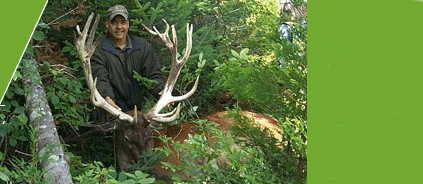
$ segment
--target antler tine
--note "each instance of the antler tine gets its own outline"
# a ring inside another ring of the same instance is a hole
[[[179,119],[180,109],[180,104],[178,104],[177,108],[175,108],[172,112],[163,114],[156,114],[158,115],[152,118],[154,121],[161,122],[170,122],[176,120],[178,117]]]
[[[168,35],[169,29],[169,24],[163,19],[164,24],[165,22],[166,28],[164,33],[160,33],[154,25],[153,27],[154,31],[149,28],[143,24],[144,28],[151,34],[156,35],[158,35],[161,39],[171,51],[172,49],[173,51],[174,43],[172,43]]]
[[[153,35],[159,35],[170,50],[171,51],[172,59],[171,69],[165,86],[162,95],[158,101],[148,113],[147,117],[158,122],[169,122],[175,120],[179,117],[180,107],[179,103],[178,107],[171,112],[162,114],[158,113],[169,104],[175,102],[184,100],[191,96],[196,90],[198,85],[199,79],[199,75],[197,78],[193,87],[187,94],[180,96],[175,97],[171,94],[178,77],[181,69],[188,59],[191,51],[192,45],[192,36],[193,28],[192,24],[187,24],[187,44],[184,56],[181,60],[178,60],[177,55],[177,42],[178,42],[175,28],[172,24],[172,30],[173,38],[172,42],[169,38],[168,31],[169,26],[165,20],[164,21],[166,25],[166,30],[164,34],[161,34],[156,30]]]
[[[184,63],[183,64],[187,61],[191,51],[192,45],[192,38],[193,26],[191,23],[191,27],[188,22],[187,27],[187,45],[185,51],[184,57],[182,58],[180,62]]]
[[[158,33],[152,30],[143,24],[142,25],[150,34],[154,35],[158,35]]]
[[[82,34],[80,30],[80,29],[79,25],[76,25],[76,29],[79,37],[80,36],[82,35]]]
[[[78,25],[76,28],[79,35],[79,37],[75,40],[75,44],[79,50],[85,50],[85,43],[87,35],[88,30],[91,23],[92,19],[94,15],[94,13],[92,13],[88,18],[83,30],[82,34]],[[83,61],[82,59],[81,61]]]
[[[79,59],[81,60],[84,72],[85,79],[88,87],[89,87],[91,93],[90,98],[94,106],[100,107],[107,111],[111,115],[120,119],[121,120],[132,123],[135,122],[135,118],[118,110],[109,104],[101,95],[98,91],[96,87],[97,80],[96,78],[93,80],[91,69],[90,59],[96,48],[98,43],[98,40],[93,43],[96,29],[100,18],[98,14],[87,40],[87,36],[91,23],[94,13],[92,13],[87,20],[84,29],[81,34],[79,30],[78,31],[79,27],[77,27],[78,34],[80,34],[78,38],[76,39],[75,44],[77,48]]]
[[[175,54],[172,59],[176,59],[171,61],[173,61],[172,63],[173,65],[173,62],[177,61],[177,56],[178,50],[177,52],[178,48],[177,50],[178,46],[178,41],[176,31],[174,25],[170,26],[172,27],[172,34],[174,46],[172,53],[173,54]],[[172,50],[171,48],[170,50]]]
[[[100,15],[97,15],[97,16],[95,20],[92,28],[91,29],[90,33],[88,37],[87,44],[87,49],[90,50],[90,49],[93,45],[93,41],[95,36],[95,32],[98,26],[99,21],[100,19]]]

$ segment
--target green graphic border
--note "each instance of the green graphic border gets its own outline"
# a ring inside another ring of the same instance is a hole
[[[1,42],[0,47],[1,64],[0,71],[0,89],[1,101],[2,101],[6,90],[22,55],[41,14],[47,2],[46,0],[26,0],[24,1],[2,1],[1,5],[2,9],[0,12],[0,16],[2,19],[0,31],[0,38]]]
[[[351,1],[322,0],[309,2],[308,13],[308,84],[308,183],[417,183],[421,164],[418,132],[422,127],[419,115],[421,100],[420,93],[422,89],[420,85],[422,80],[421,73],[422,32],[423,2],[417,0],[389,1]]]

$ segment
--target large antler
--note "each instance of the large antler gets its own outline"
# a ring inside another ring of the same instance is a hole
[[[162,95],[156,104],[151,109],[146,115],[147,119],[151,119],[160,122],[169,122],[174,120],[178,118],[180,109],[180,105],[171,112],[163,114],[158,113],[169,104],[175,102],[184,100],[190,97],[195,91],[198,85],[199,75],[193,87],[187,94],[180,96],[172,96],[172,91],[177,80],[181,69],[187,61],[191,51],[192,45],[192,39],[193,25],[187,24],[187,44],[183,58],[179,60],[177,57],[177,38],[175,29],[173,25],[172,26],[173,42],[169,37],[169,26],[167,22],[163,20],[166,25],[166,29],[164,33],[159,33],[159,31],[153,26],[154,31],[145,26],[144,26],[147,31],[154,35],[158,35],[167,46],[171,52],[172,57],[171,62],[171,69],[165,86]]]
[[[98,14],[87,40],[87,36],[94,13],[92,13],[89,17],[85,25],[84,29],[82,33],[80,31],[79,26],[77,26],[77,30],[79,37],[75,40],[75,44],[77,48],[79,59],[81,60],[85,76],[86,82],[91,92],[90,96],[92,103],[96,106],[104,109],[113,116],[118,118],[121,120],[126,121],[131,123],[136,121],[136,117],[137,116],[133,117],[117,109],[112,106],[101,96],[96,87],[97,78],[93,80],[91,70],[90,59],[96,48],[98,43],[98,40],[94,42],[95,31],[97,28],[100,17]]]

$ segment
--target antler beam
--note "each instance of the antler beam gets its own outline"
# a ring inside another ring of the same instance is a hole
[[[164,33],[161,33],[153,26],[154,31],[150,29],[144,25],[145,29],[152,34],[159,36],[166,45],[171,52],[172,57],[171,68],[166,84],[163,91],[163,94],[160,98],[156,104],[147,114],[148,119],[154,120],[158,122],[169,122],[174,120],[178,118],[180,110],[180,105],[170,113],[162,114],[158,113],[169,104],[175,102],[184,100],[190,97],[194,93],[197,88],[199,80],[199,75],[197,78],[193,87],[187,94],[180,96],[172,96],[172,91],[180,73],[181,68],[182,68],[188,59],[191,51],[192,45],[192,39],[193,25],[187,24],[187,44],[184,55],[180,61],[177,57],[177,45],[178,43],[177,38],[176,31],[173,25],[171,26],[172,28],[173,42],[169,37],[169,24],[164,20],[163,20],[166,25],[166,29]]]

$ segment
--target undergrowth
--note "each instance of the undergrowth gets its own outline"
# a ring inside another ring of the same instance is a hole
[[[239,107],[228,116],[235,122],[230,131],[223,131],[218,128],[217,124],[203,120],[196,121],[198,129],[202,131],[202,134],[189,135],[189,138],[182,143],[174,142],[170,139],[162,139],[170,146],[174,148],[174,152],[179,164],[163,163],[165,167],[175,172],[181,173],[184,177],[178,177],[174,176],[172,180],[177,183],[270,183],[302,183],[306,182],[306,176],[304,170],[298,170],[298,154],[305,154],[303,149],[296,147],[287,148],[284,143],[287,139],[279,140],[273,137],[267,129],[263,130],[253,125],[250,119],[241,115]],[[297,143],[297,140],[291,142]]]

